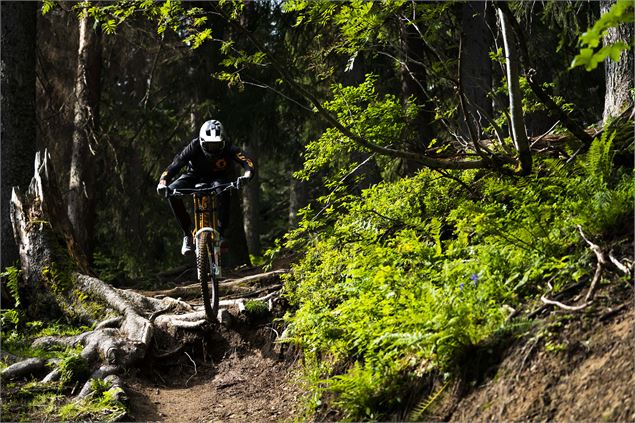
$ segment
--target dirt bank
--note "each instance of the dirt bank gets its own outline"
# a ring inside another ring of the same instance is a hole
[[[492,371],[490,376],[471,389],[459,402],[451,415],[450,421],[608,421],[635,422],[635,336],[634,331],[635,313],[632,300],[632,289],[608,293],[593,309],[577,312],[555,311],[538,323],[530,333],[514,344],[506,351],[500,365]]]

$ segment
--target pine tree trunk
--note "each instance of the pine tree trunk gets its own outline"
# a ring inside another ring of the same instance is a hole
[[[491,6],[485,2],[467,2],[461,6],[461,28],[464,34],[463,41],[463,56],[461,66],[461,77],[464,93],[469,101],[468,110],[475,118],[480,114],[479,109],[492,117],[493,113],[492,102],[488,95],[492,89],[492,64],[488,58],[490,49],[493,42],[492,36],[488,26],[493,17]],[[487,126],[487,122],[483,122],[482,126]]]
[[[297,227],[298,221],[299,223],[298,211],[308,204],[309,192],[308,183],[291,177],[289,189],[289,201],[288,224],[290,229]]]
[[[605,123],[612,116],[617,116],[626,109],[633,106],[633,99],[630,91],[634,86],[633,68],[635,63],[634,58],[633,48],[621,52],[619,63],[609,58],[605,59],[605,73],[606,89],[603,119]],[[621,41],[631,45],[633,40],[634,34],[633,23],[629,24],[622,24],[614,28],[610,28],[604,38],[604,44],[606,45]],[[601,12],[604,13],[608,11],[614,2],[610,1],[602,3]]]
[[[510,108],[511,131],[514,144],[518,154],[521,174],[529,174],[531,171],[532,159],[525,127],[522,106],[522,95],[520,90],[519,77],[519,59],[511,26],[505,13],[500,8],[497,9],[502,32],[505,50],[507,78],[508,91]]]
[[[23,190],[28,186],[32,173],[33,158],[35,154],[36,146],[35,94],[36,80],[36,16],[38,4],[34,2],[9,2],[5,1],[0,3],[1,39],[1,84],[2,88],[1,109],[1,146],[0,157],[1,179],[0,217],[2,242],[0,260],[0,270],[15,263],[19,257],[10,220],[9,206],[12,186],[20,186]]]
[[[74,126],[69,182],[68,205],[68,214],[78,246],[90,257],[92,251],[92,247],[95,212],[95,196],[94,192],[96,135],[99,111],[101,56],[101,45],[100,34],[94,31],[91,26],[88,18],[82,18],[80,22],[78,57],[76,73],[75,93]]]
[[[242,265],[251,265],[244,228],[244,223],[241,196],[237,191],[232,191],[230,197],[230,206],[231,214],[227,230],[225,235],[227,243],[228,254],[223,253],[223,261],[222,265],[229,268],[236,267]]]
[[[254,177],[242,190],[242,199],[244,224],[244,228],[248,250],[250,254],[256,256],[260,255],[261,246],[260,243],[260,185],[258,171],[256,170]],[[257,165],[259,157],[257,143],[257,129],[260,126],[254,125],[251,147],[248,150],[248,156],[254,160]],[[247,146],[243,146],[243,150],[247,150]]]
[[[414,152],[424,152],[433,136],[432,123],[434,115],[434,106],[425,98],[424,93],[426,89],[427,79],[426,70],[422,64],[424,60],[424,45],[421,36],[417,31],[406,25],[404,21],[400,19],[400,35],[401,55],[400,72],[402,101],[405,103],[407,99],[414,99],[415,103],[423,106],[412,123],[412,131],[407,131],[415,134],[414,139],[404,140],[410,144],[409,149]],[[422,166],[412,161],[404,161],[405,174],[411,174]]]

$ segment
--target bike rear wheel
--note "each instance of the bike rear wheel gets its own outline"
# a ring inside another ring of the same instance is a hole
[[[206,316],[208,321],[213,322],[217,321],[217,316],[219,304],[218,287],[218,279],[215,270],[216,265],[209,233],[203,232],[198,235],[196,254],[197,274],[201,289],[202,298]]]

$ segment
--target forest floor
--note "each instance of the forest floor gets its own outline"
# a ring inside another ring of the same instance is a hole
[[[469,356],[466,373],[461,382],[435,403],[430,414],[423,418],[428,421],[635,421],[635,345],[633,295],[632,287],[622,281],[620,286],[608,286],[598,292],[594,306],[584,310],[574,312],[546,307],[539,313],[530,330],[517,338],[497,339],[490,345],[481,346]],[[274,341],[278,335],[269,317],[258,321],[241,320],[230,326],[220,326],[208,344],[208,351],[194,357],[182,353],[176,361],[148,366],[127,381],[130,401],[130,419],[137,421],[245,421],[274,422],[301,420],[303,392],[301,378],[301,364],[297,353],[284,352]]]
[[[270,314],[257,318],[236,317],[230,324],[217,325],[203,345],[180,353],[167,360],[151,360],[135,375],[127,379],[127,392],[129,399],[129,414],[127,418],[133,421],[191,422],[195,421],[248,422],[293,421],[301,410],[301,403],[304,393],[300,377],[301,365],[298,361],[299,355],[274,342],[279,335],[273,321],[276,316]],[[239,278],[257,273],[254,269],[235,271],[228,277]],[[192,281],[181,281],[176,285],[186,285]]]
[[[267,339],[269,330],[263,328],[239,332],[229,329],[222,329],[220,335],[227,343],[222,342],[213,348],[207,362],[193,361],[186,356],[170,364],[145,370],[140,374],[128,380],[128,392],[130,403],[130,419],[134,421],[158,421],[181,422],[208,421],[238,421],[242,422],[263,421],[291,421],[299,410],[299,399],[303,396],[297,376],[300,369],[296,361],[276,355]]]
[[[421,419],[425,421],[584,421],[635,422],[635,313],[632,281],[616,280],[599,288],[593,305],[581,311],[568,311],[546,306],[515,335],[506,334],[466,352],[462,378],[443,392]],[[238,315],[226,325],[217,325],[201,341],[200,337],[186,349],[162,359],[150,357],[138,368],[124,375],[129,409],[124,421],[207,422],[287,422],[304,420],[303,405],[307,393],[303,387],[301,353],[275,342],[282,328],[276,319],[285,310],[278,309],[261,317]],[[321,419],[319,413],[315,420],[339,420],[337,413]],[[42,414],[33,414],[25,420],[39,421]],[[258,271],[240,271],[232,276],[238,277]],[[403,410],[403,416],[409,415],[411,410]],[[571,304],[572,298],[562,300]]]

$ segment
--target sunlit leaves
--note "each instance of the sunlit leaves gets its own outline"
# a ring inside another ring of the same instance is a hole
[[[340,84],[334,84],[331,88],[333,99],[323,104],[325,108],[336,115],[340,121],[354,132],[379,145],[397,144],[403,142],[403,134],[409,121],[416,116],[418,109],[413,103],[409,102],[404,106],[398,98],[390,93],[382,95],[376,90],[377,76],[369,73],[363,83],[357,86],[344,86]],[[355,143],[334,128],[328,128],[320,138],[311,142],[306,146],[304,170],[296,174],[300,177],[307,179],[321,170],[326,168],[336,172],[328,179],[332,181],[340,178],[345,174],[337,171],[349,167],[351,153],[356,151],[367,153]]]
[[[584,66],[587,71],[591,71],[608,58],[616,62],[620,59],[621,52],[632,48],[633,41],[629,40],[630,44],[620,41],[610,44],[604,46],[598,50],[597,48],[609,29],[622,24],[633,24],[634,20],[634,4],[632,0],[618,0],[611,8],[598,19],[593,26],[580,36],[579,40],[581,47],[580,52],[574,59],[571,64],[571,68],[579,66]]]
[[[80,17],[89,16],[93,18],[97,24],[101,25],[103,31],[109,35],[116,33],[117,28],[129,18],[135,15],[142,15],[155,22],[158,34],[163,36],[167,30],[173,30],[189,46],[194,49],[199,47],[205,42],[212,39],[212,28],[208,26],[208,18],[204,13],[203,9],[198,7],[186,7],[181,0],[168,0],[160,2],[146,0],[140,1],[121,0],[116,2],[101,3],[88,1],[77,3],[74,6]],[[43,13],[48,12],[52,6],[47,2],[43,7]]]
[[[45,0],[42,2],[42,6],[41,11],[42,15],[45,15],[55,8],[57,6],[57,2],[54,0]]]
[[[319,393],[325,390],[336,394],[335,403],[349,420],[381,419],[392,398],[400,397],[403,375],[422,374],[433,369],[451,372],[465,348],[477,344],[505,329],[510,306],[514,308],[546,290],[546,279],[556,292],[590,275],[589,251],[575,229],[578,224],[597,237],[633,217],[633,193],[632,170],[613,167],[614,136],[612,131],[594,142],[587,154],[575,166],[551,159],[540,163],[541,177],[535,175],[519,180],[473,171],[453,174],[457,179],[440,178],[432,170],[424,170],[414,177],[381,183],[363,191],[361,197],[350,196],[332,200],[328,211],[318,216],[309,209],[287,247],[296,249],[304,245],[304,258],[297,263],[286,286],[288,299],[297,310],[286,318],[293,329],[293,338],[310,358],[307,363],[321,363],[308,371],[319,372],[319,386],[311,387]],[[468,193],[460,183],[470,186],[477,195]]]

